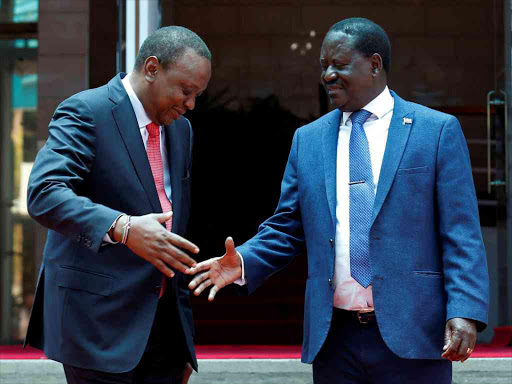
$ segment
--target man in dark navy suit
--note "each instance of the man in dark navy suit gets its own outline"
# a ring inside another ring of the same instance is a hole
[[[451,383],[451,361],[463,361],[469,357],[475,345],[477,331],[486,328],[488,309],[488,274],[478,215],[478,209],[467,146],[459,123],[455,117],[403,100],[386,86],[391,60],[390,42],[383,29],[368,19],[352,18],[334,24],[326,35],[320,53],[321,78],[331,102],[338,108],[296,131],[282,183],[280,200],[274,215],[261,224],[257,235],[235,250],[233,240],[226,239],[226,255],[199,264],[192,272],[202,272],[188,285],[197,295],[210,286],[209,300],[213,300],[218,290],[238,279],[251,293],[272,274],[283,268],[306,246],[308,260],[302,362],[313,363],[314,383],[393,383]]]
[[[205,43],[193,32],[183,27],[165,27],[150,35],[141,46],[133,72],[119,74],[106,85],[74,95],[60,104],[50,122],[48,140],[37,156],[29,181],[28,196],[28,211],[33,218],[49,229],[26,342],[43,350],[48,357],[63,363],[68,383],[181,383],[187,381],[192,367],[197,368],[194,346],[194,328],[188,293],[183,273],[196,262],[186,253],[198,253],[198,247],[183,238],[189,216],[192,131],[189,121],[181,115],[194,108],[196,97],[206,89],[211,76],[211,55]]]

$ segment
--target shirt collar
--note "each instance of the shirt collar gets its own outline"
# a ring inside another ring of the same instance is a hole
[[[131,73],[122,78],[122,83],[128,95],[134,111],[135,113],[139,128],[144,128],[152,122],[148,116],[142,104],[136,95],[131,85],[129,80]]]
[[[373,117],[379,119],[383,117],[393,109],[394,105],[394,100],[387,86],[386,86],[384,90],[375,98],[362,108],[363,109],[371,112]],[[346,125],[346,123],[352,113],[353,112],[343,112],[342,125]]]

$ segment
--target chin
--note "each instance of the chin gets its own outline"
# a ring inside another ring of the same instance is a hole
[[[160,118],[159,124],[163,126],[168,126],[172,124],[172,123],[176,120],[170,117],[163,117],[165,118]]]
[[[336,97],[332,98],[328,98],[330,99],[330,103],[334,106],[339,109],[342,109],[344,105],[345,105],[347,101]]]

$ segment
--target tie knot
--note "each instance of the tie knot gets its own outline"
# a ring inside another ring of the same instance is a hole
[[[154,137],[159,135],[159,131],[160,129],[159,125],[156,124],[152,122],[146,126],[146,128],[148,132],[150,137]]]
[[[363,109],[364,110],[360,110],[353,112],[350,116],[350,118],[352,122],[352,126],[357,124],[362,126],[371,115],[371,112],[368,111]]]

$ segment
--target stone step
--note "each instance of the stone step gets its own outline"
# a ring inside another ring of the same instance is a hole
[[[194,373],[188,383],[193,384],[240,383],[249,384],[312,384],[311,366],[303,363],[296,359],[200,359],[199,364],[199,373]],[[50,360],[0,360],[0,384],[66,384],[65,380],[62,365]],[[512,380],[512,358],[471,358],[463,364],[459,363],[453,364],[453,384],[509,384]]]

